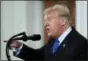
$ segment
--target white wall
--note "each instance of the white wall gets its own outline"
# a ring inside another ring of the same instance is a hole
[[[2,32],[1,37],[1,58],[2,60],[6,60],[7,59],[6,56],[5,51],[6,45],[7,44],[3,42],[3,40],[7,40],[12,36],[16,34],[21,32],[26,31],[26,20],[27,22],[26,17],[26,2],[21,2],[17,1],[19,2],[11,1],[1,1],[1,34]],[[11,53],[11,59],[15,60],[19,58],[17,58],[13,57]],[[9,52],[12,53],[12,52],[13,51]]]
[[[43,10],[43,2],[41,1],[28,1],[30,2],[26,1],[1,1],[1,60],[5,60],[7,59],[6,56],[5,51],[6,45],[7,44],[3,42],[3,40],[7,40],[12,36],[21,32],[25,31],[27,34],[27,35],[31,35],[35,33],[37,34],[41,34],[42,36],[42,40],[37,42],[29,41],[25,42],[23,42],[29,46],[31,46],[33,48],[41,48],[39,47],[43,45],[43,14],[42,16]],[[21,60],[13,56],[12,51],[10,51],[12,61],[13,60]]]
[[[12,36],[13,33],[14,35],[14,31],[13,20],[13,1],[12,3],[8,2],[9,3],[3,2],[1,2],[1,59],[4,59],[2,60],[6,59],[5,48],[6,48],[6,44],[2,42],[4,41],[2,40],[8,40],[8,38]],[[8,7],[7,8],[7,6],[8,6]]]
[[[76,28],[80,34],[81,33],[86,39],[87,37],[88,31],[87,33],[88,29],[87,31],[87,1],[76,1],[76,18],[75,16],[76,20]]]

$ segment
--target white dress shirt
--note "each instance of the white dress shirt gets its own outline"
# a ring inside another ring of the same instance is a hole
[[[59,38],[58,36],[59,43],[60,41],[59,46],[70,32],[71,32],[72,28],[70,26]]]

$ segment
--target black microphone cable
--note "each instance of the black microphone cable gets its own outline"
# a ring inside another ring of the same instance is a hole
[[[21,32],[23,33],[20,33],[11,37],[8,41],[6,45],[6,56],[8,60],[8,61],[12,61],[11,60],[9,52],[9,49],[11,49],[10,46],[10,44],[14,37],[21,36],[22,35],[26,37],[26,36],[25,32]]]

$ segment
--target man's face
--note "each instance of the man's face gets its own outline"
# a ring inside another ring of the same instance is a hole
[[[61,27],[61,19],[56,11],[55,11],[48,13],[47,16],[44,17],[45,22],[44,25],[49,37],[58,37],[60,35],[61,29],[60,31]]]

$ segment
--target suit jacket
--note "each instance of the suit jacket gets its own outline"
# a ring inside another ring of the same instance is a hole
[[[81,35],[72,27],[72,30],[67,36],[61,44],[55,53],[56,54],[52,54],[52,47],[54,43],[54,41],[49,42],[48,44],[39,49],[35,49],[37,50],[27,47],[28,46],[24,45],[20,53],[17,57],[21,58],[25,60],[48,60],[46,61],[50,60],[54,61],[53,60],[55,61],[56,60],[87,60],[87,50],[88,46],[87,48],[88,44],[87,45],[88,41],[87,43],[88,40],[86,39]],[[14,53],[15,55],[15,52]]]

